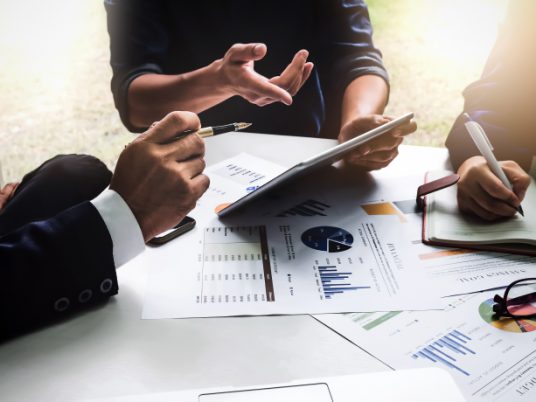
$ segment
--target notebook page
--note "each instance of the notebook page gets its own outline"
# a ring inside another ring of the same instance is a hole
[[[507,220],[496,222],[486,222],[476,217],[462,215],[458,210],[456,196],[457,186],[452,186],[434,193],[427,197],[427,232],[431,241],[446,241],[451,242],[488,244],[509,242],[514,243],[524,243],[536,245],[536,184],[533,178],[523,202],[525,217],[518,214]],[[430,181],[445,175],[445,172],[433,172],[429,177]]]

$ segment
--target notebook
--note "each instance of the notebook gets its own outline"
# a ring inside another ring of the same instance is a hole
[[[513,218],[492,222],[487,222],[475,217],[461,214],[458,209],[457,202],[457,184],[427,195],[425,201],[423,219],[423,230],[422,237],[425,244],[487,250],[536,256],[536,184],[533,178],[522,204],[524,208],[525,216],[517,214]],[[451,172],[429,172],[426,178],[426,182],[433,181]]]

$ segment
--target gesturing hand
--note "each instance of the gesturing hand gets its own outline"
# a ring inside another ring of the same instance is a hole
[[[466,160],[458,170],[460,177],[457,196],[459,210],[465,213],[474,214],[483,219],[490,221],[513,216],[524,197],[531,180],[529,175],[514,161],[504,161],[499,163],[513,187],[513,191],[508,189],[493,173],[482,156],[476,156]]]
[[[412,120],[391,130],[387,133],[367,143],[362,145],[352,152],[345,160],[348,164],[361,167],[368,170],[380,169],[386,167],[398,154],[398,147],[402,142],[404,136],[416,131],[417,127],[416,123]],[[342,127],[338,138],[340,143],[346,141],[394,119],[393,117],[373,114],[358,117],[350,121]]]
[[[188,112],[172,112],[131,143],[120,155],[115,172],[111,181],[110,188],[119,193],[131,209],[139,224],[145,240],[148,241],[158,234],[174,226],[181,221],[188,212],[195,207],[196,202],[209,186],[209,178],[201,173],[205,168],[204,155],[204,141],[197,135],[191,134],[179,140],[171,141],[174,136],[187,130],[195,130],[200,128],[200,122],[195,114]]]
[[[233,95],[239,95],[255,105],[264,106],[276,102],[281,102],[287,105],[292,104],[292,98],[299,90],[309,77],[313,68],[313,64],[307,61],[309,53],[305,50],[299,50],[291,62],[280,75],[269,79],[257,73],[254,68],[254,62],[263,59],[268,51],[265,44],[252,43],[254,44],[234,44],[226,53],[220,63],[220,70],[222,85],[228,89]]]

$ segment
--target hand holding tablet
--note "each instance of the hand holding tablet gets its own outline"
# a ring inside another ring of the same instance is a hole
[[[387,122],[343,143],[335,146],[312,157],[297,164],[258,188],[237,200],[218,212],[219,217],[227,216],[240,209],[247,204],[256,199],[266,194],[276,188],[292,180],[320,167],[331,164],[345,157],[350,153],[359,147],[372,141],[381,136],[389,134],[395,129],[410,123],[414,116],[412,112]]]
[[[387,166],[395,159],[398,154],[398,146],[403,142],[403,137],[415,131],[417,128],[415,121],[409,120],[403,124],[399,125],[383,135],[360,146],[351,152],[345,157],[345,161],[348,165],[358,167],[367,170],[374,170],[383,168]],[[376,114],[371,114],[358,117],[350,121],[342,127],[338,138],[340,142],[345,142],[388,122],[394,120],[394,117]]]

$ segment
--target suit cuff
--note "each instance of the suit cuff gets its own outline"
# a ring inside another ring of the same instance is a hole
[[[144,239],[138,223],[135,217],[129,207],[119,194],[108,188],[95,198],[91,202],[100,214],[109,232],[112,239],[113,247],[113,255],[116,268],[122,265],[144,251],[145,247]]]

